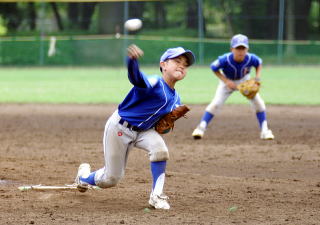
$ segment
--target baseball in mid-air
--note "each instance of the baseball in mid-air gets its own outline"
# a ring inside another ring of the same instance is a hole
[[[130,19],[125,22],[124,26],[126,30],[131,31],[135,31],[139,30],[142,26],[142,21],[140,19],[136,18],[132,19]]]

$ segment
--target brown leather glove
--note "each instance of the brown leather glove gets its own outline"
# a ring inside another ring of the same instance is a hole
[[[251,79],[246,81],[245,81],[236,86],[237,87],[241,94],[248,98],[249,99],[253,99],[258,92],[260,88],[260,82],[255,80],[256,79]]]
[[[180,105],[171,112],[162,117],[156,124],[155,126],[155,130],[160,134],[164,134],[170,132],[170,130],[172,130],[174,126],[174,122],[181,117],[185,117],[185,114],[190,110],[188,106],[184,105]]]

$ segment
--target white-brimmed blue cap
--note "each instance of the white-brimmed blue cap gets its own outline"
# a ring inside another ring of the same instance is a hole
[[[240,34],[236,34],[238,35],[234,35],[231,40],[231,48],[236,48],[240,46],[245,46],[243,47],[249,48],[248,36],[247,38],[247,36]]]
[[[188,66],[191,66],[195,61],[195,57],[191,50],[185,50],[185,49],[181,47],[177,47],[175,48],[171,48],[167,49],[165,53],[161,56],[160,61],[161,62],[163,62],[167,60],[168,59],[172,59],[177,57],[181,55],[185,55],[187,57],[188,61]]]

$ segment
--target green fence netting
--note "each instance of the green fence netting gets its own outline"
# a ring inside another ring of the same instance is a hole
[[[56,37],[55,54],[51,56],[47,56],[50,44],[50,38],[8,38],[0,40],[0,64],[4,66],[119,66],[124,64],[126,46],[132,43],[136,44],[144,50],[145,56],[141,59],[141,63],[153,65],[158,64],[160,56],[168,47],[182,46],[193,51],[196,56],[198,65],[208,65],[216,58],[230,49],[228,40],[218,40],[180,39],[174,39],[157,37],[153,38],[135,37],[119,38],[111,36],[91,36],[86,37]],[[262,41],[252,40],[250,43],[250,51],[256,54],[262,58],[265,64],[269,64],[320,65],[320,42],[313,42],[309,41],[299,42],[287,42],[279,44],[277,41]]]

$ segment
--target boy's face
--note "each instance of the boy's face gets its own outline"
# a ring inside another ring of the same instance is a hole
[[[160,66],[161,65],[163,73],[165,76],[169,76],[172,79],[176,81],[181,80],[186,76],[187,68],[189,64],[188,63],[186,56],[182,55],[181,55],[175,58],[166,60],[165,62],[161,62]]]
[[[246,47],[242,46],[239,46],[235,48],[231,48],[231,50],[234,56],[234,60],[237,62],[241,62],[245,59],[246,53],[247,55],[248,49]]]

